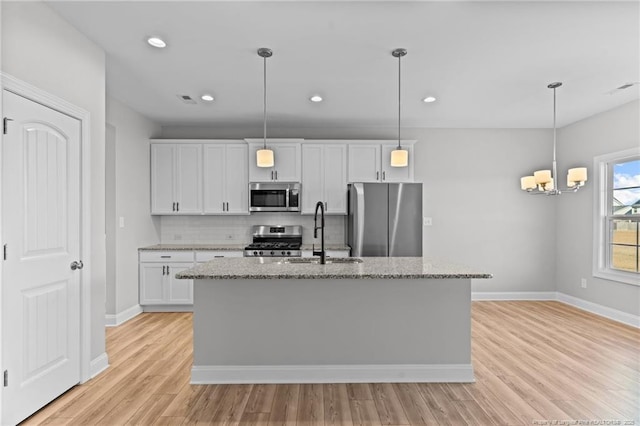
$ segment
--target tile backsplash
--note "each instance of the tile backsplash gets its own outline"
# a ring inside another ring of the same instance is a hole
[[[313,240],[313,229],[314,223],[313,216],[307,215],[275,213],[260,213],[244,216],[161,216],[161,243],[166,244],[246,244],[252,241],[251,230],[252,225],[303,225],[303,244],[311,244]],[[326,215],[325,220],[325,240],[327,244],[342,244],[346,242],[346,216],[336,216]]]

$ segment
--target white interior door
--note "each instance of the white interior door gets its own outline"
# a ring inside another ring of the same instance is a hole
[[[4,91],[3,110],[6,116],[11,118],[2,146],[2,225],[6,256],[3,265],[2,285],[3,369],[7,371],[8,382],[2,393],[3,424],[14,424],[27,417],[80,381],[80,269],[71,270],[70,263],[80,260],[80,124],[78,120],[9,92]]]

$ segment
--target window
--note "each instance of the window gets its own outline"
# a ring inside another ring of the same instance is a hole
[[[596,204],[597,212],[595,216],[594,269],[594,276],[632,284],[640,285],[640,148],[596,157],[594,166],[598,185],[596,189]]]

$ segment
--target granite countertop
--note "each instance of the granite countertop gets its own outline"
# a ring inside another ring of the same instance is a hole
[[[160,244],[138,248],[139,251],[243,251],[245,246],[249,244],[233,244]],[[342,244],[325,244],[325,250],[350,250],[349,246]],[[303,244],[300,250],[312,250],[312,244]]]
[[[423,278],[450,279],[492,278],[491,274],[477,271],[466,267],[445,262],[418,257],[362,257],[362,263],[348,264],[339,263],[322,265],[318,264],[281,263],[284,258],[222,258],[213,260],[177,274],[177,279],[368,279],[377,278],[400,279],[419,279]]]

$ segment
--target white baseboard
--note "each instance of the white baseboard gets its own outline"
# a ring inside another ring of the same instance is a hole
[[[119,313],[114,315],[110,314],[105,315],[105,326],[109,327],[118,326],[131,319],[143,312],[142,307],[137,304]]]
[[[634,315],[585,300],[559,292],[557,294],[557,300],[564,303],[592,313],[638,328],[640,328],[640,316]]]
[[[231,366],[193,366],[191,372],[191,384],[243,384],[250,383],[254,384],[275,383],[401,383],[410,382],[427,383],[431,382],[448,383],[468,383],[475,382],[472,364],[430,364],[428,365],[319,365]]]
[[[144,312],[193,312],[193,305],[143,305],[142,308]]]
[[[480,301],[484,300],[488,301],[511,300],[536,301],[553,300],[557,300],[557,293],[553,290],[548,292],[472,292],[472,300],[476,301]]]
[[[105,370],[109,367],[108,354],[104,353],[99,356],[90,362],[90,378],[93,378]]]
[[[631,314],[611,308],[595,303],[559,292],[472,292],[472,300],[477,301],[498,301],[502,300],[507,301],[542,301],[549,300],[558,301],[589,312],[601,316],[638,328],[640,328],[640,316]]]

